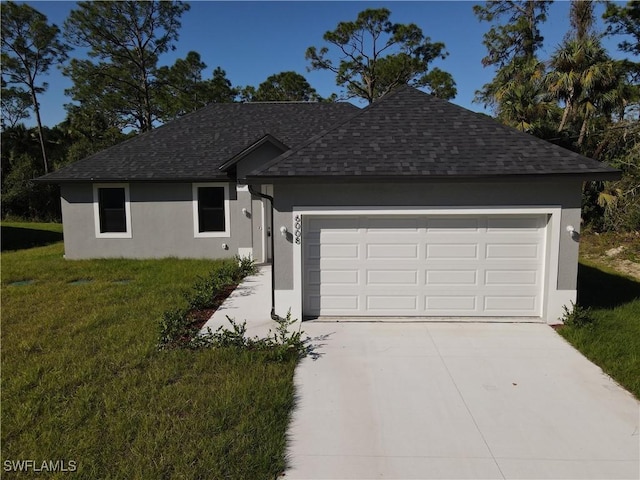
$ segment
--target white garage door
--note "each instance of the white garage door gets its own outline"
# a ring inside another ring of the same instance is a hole
[[[306,317],[329,316],[394,316],[499,317],[504,316],[537,317],[541,315],[543,276],[547,215],[456,215],[450,216],[307,216],[304,221],[303,246],[303,312]]]

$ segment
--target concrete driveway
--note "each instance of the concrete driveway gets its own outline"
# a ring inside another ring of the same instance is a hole
[[[584,479],[640,478],[639,403],[563,340],[551,327],[539,324],[433,323],[344,323],[315,321],[303,323],[303,331],[313,339],[314,355],[304,359],[296,372],[297,404],[290,427],[286,479],[336,479],[521,478]]]

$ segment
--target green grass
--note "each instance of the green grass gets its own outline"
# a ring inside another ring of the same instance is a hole
[[[620,384],[640,399],[640,283],[628,277],[622,276],[614,271],[583,260],[579,266],[578,285],[578,304],[592,309],[591,314],[595,320],[594,324],[587,328],[564,327],[559,330],[560,334],[588,358],[598,365]]]
[[[79,468],[72,478],[128,479],[133,478],[273,479],[284,467],[285,434],[293,398],[294,360],[281,363],[269,362],[264,352],[223,349],[157,351],[158,321],[165,310],[184,305],[182,293],[193,284],[197,276],[210,272],[220,262],[200,260],[118,260],[64,261],[61,242],[2,253],[2,348],[1,353],[2,461],[32,459],[38,464],[45,460],[74,460]],[[25,233],[27,238],[42,238],[37,225],[13,224],[9,226],[37,231]],[[3,229],[3,241],[14,241],[12,231]],[[32,280],[30,285],[10,285],[23,280]],[[87,281],[76,285],[70,282],[81,279]],[[46,478],[69,477],[65,473]],[[59,226],[46,229],[59,232]]]

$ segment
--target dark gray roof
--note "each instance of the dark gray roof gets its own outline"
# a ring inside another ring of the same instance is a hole
[[[325,177],[339,181],[364,180],[383,177],[403,179],[491,177],[510,175],[579,175],[585,178],[617,178],[617,171],[598,162],[535,137],[504,126],[487,116],[478,114],[410,87],[402,87],[352,116],[299,146],[284,153],[246,177],[258,182]]]
[[[296,102],[266,103],[247,103],[213,104],[77,162],[41,178],[45,182],[94,181],[117,181],[204,180],[227,179],[227,173],[219,171],[218,167],[269,133],[290,148],[300,144],[320,132],[360,110],[350,103],[314,103]]]

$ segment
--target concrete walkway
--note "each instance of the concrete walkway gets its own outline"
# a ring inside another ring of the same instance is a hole
[[[283,478],[288,479],[476,479],[533,478],[564,479],[640,479],[640,403],[565,342],[549,325],[523,324],[388,322],[310,322],[302,323],[314,351],[300,363],[295,376],[297,402],[288,434],[288,468]],[[263,336],[276,325],[270,319],[270,269],[263,267],[257,276],[247,278],[206,325],[214,329],[227,322],[225,315],[247,323],[249,334]]]
[[[247,322],[247,336],[252,337],[256,336],[263,337],[267,336],[270,329],[274,331],[277,324],[270,318],[271,302],[271,265],[259,266],[256,275],[246,277],[243,281],[231,294],[201,329],[201,333],[206,333],[209,328],[213,333],[221,326],[226,328],[231,326],[227,316],[237,323]]]

